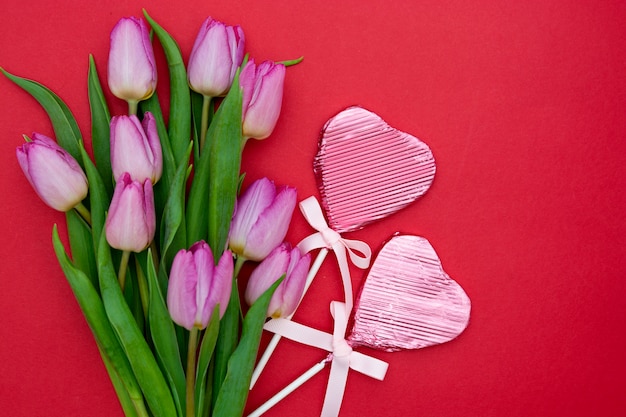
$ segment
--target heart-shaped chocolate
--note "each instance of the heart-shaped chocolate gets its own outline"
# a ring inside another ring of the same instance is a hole
[[[444,272],[440,260],[427,239],[421,237],[408,235],[396,235],[384,245],[371,268],[363,285],[354,310],[354,324],[348,339],[353,346],[361,345],[387,351],[421,348],[450,341],[463,332],[469,321],[471,305],[468,297],[462,288]]]
[[[432,183],[435,173],[435,162],[431,151],[426,144],[410,134],[396,130],[390,126],[376,114],[360,107],[350,107],[330,119],[323,128],[319,145],[319,150],[314,161],[314,169],[322,199],[322,204],[326,213],[330,227],[340,233],[357,229],[371,222],[385,217],[403,208],[424,194]]]

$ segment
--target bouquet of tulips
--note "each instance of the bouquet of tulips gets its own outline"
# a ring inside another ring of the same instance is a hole
[[[128,103],[128,114],[111,116],[92,56],[88,76],[93,159],[86,150],[78,126],[66,104],[57,95],[39,83],[1,71],[40,102],[51,118],[57,141],[35,132],[16,152],[24,174],[42,200],[52,208],[65,212],[70,250],[68,254],[54,225],[52,247],[89,325],[126,416],[239,416],[243,413],[265,318],[287,316],[295,309],[302,293],[310,259],[284,241],[296,201],[296,189],[276,186],[268,178],[259,179],[242,191],[241,154],[248,138],[265,139],[273,130],[281,109],[285,67],[300,61],[256,63],[244,56],[244,35],[240,26],[228,26],[210,18],[203,23],[185,68],[177,42],[144,11],[145,18],[164,50],[169,70],[170,94],[169,117],[164,117],[156,92],[156,65],[148,26],[141,18],[122,18],[112,30],[107,78],[111,94]],[[237,285],[238,272],[246,261],[259,262],[249,278],[244,300],[250,305],[244,316]]]

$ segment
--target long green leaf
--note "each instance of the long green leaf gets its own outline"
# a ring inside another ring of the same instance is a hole
[[[157,276],[151,253],[149,251],[146,264],[147,274],[150,297],[148,316],[150,331],[154,347],[173,395],[174,400],[179,416],[182,416],[185,409],[185,376],[178,346],[174,325],[171,319],[162,294],[157,281]]]
[[[139,415],[135,408],[134,404],[123,382],[119,376],[110,360],[100,347],[99,348],[100,354],[113,386],[123,410],[125,417],[139,417]]]
[[[92,236],[90,228],[84,220],[79,216],[75,210],[66,211],[66,221],[71,252],[74,266],[86,274],[91,280],[93,285],[97,288],[97,267],[95,253],[93,245]]]
[[[104,95],[98,75],[93,56],[89,55],[89,62],[88,85],[88,92],[91,116],[91,125],[92,145],[95,162],[99,173],[104,182],[105,187],[109,196],[113,194],[113,181],[110,157],[110,113]]]
[[[229,303],[221,320],[214,361],[213,380],[212,405],[216,403],[222,385],[226,376],[229,361],[237,346],[239,338],[241,309],[237,281],[235,278],[232,283],[232,289]]]
[[[82,165],[79,148],[79,143],[81,139],[81,134],[75,119],[66,104],[54,93],[49,89],[40,83],[11,74],[0,67],[0,71],[8,78],[35,98],[42,106],[47,113],[52,123],[56,138],[58,143]]]
[[[201,343],[196,369],[195,404],[196,416],[205,416],[210,408],[211,401],[206,401],[209,370],[210,361],[211,361],[218,336],[220,324],[219,317],[219,305],[217,305],[212,313],[210,321],[204,333]]]
[[[252,374],[257,354],[269,303],[275,290],[282,281],[282,277],[268,289],[251,307],[244,319],[241,338],[236,349],[230,358],[226,377],[221,387],[213,412],[214,417],[238,417],[242,415],[248,394]]]
[[[190,173],[190,168],[187,159],[181,162],[172,182],[169,195],[164,208],[161,224],[161,261],[168,268],[175,253],[185,245],[186,241],[186,231],[184,221],[186,181]],[[187,152],[187,156],[189,157],[192,145],[190,142]]]
[[[195,165],[194,178],[190,190],[186,215],[188,232],[187,237],[188,245],[200,240],[206,240],[213,251],[215,259],[219,259],[225,247],[235,202],[238,184],[241,161],[241,143],[242,139],[241,126],[242,95],[237,76],[228,94],[218,109],[208,130],[204,149]]]
[[[170,96],[169,135],[171,148],[177,165],[187,157],[187,149],[191,136],[191,105],[186,71],[180,49],[174,38],[149,16],[145,9],[143,13],[163,47],[168,65],[170,76]]]
[[[100,239],[106,220],[106,214],[110,201],[110,194],[108,194],[103,181],[98,171],[89,157],[81,141],[80,150],[83,163],[89,184],[89,194],[91,217],[92,245],[94,253],[97,253]]]
[[[162,176],[158,183],[154,185],[154,193],[157,224],[160,224],[164,207],[169,194],[170,187],[177,169],[177,166],[172,153],[168,133],[156,91],[149,99],[140,102],[139,106],[142,114],[147,111],[151,112],[155,119],[162,150],[163,162],[163,169]]]
[[[170,391],[163,375],[127,304],[117,281],[109,247],[103,234],[99,245],[98,258],[99,279],[102,297],[107,316],[127,356],[131,367],[143,392],[152,414],[156,417],[170,417],[176,415],[176,408]]]
[[[61,242],[55,224],[52,237],[54,250],[60,265],[99,347],[102,355],[111,366],[108,370],[115,373],[112,377],[121,383],[130,398],[138,416],[148,416],[144,405],[141,390],[133,373],[127,358],[110,324],[102,301],[90,280],[84,273],[73,266]]]
[[[225,100],[222,102],[207,134],[208,152],[210,156],[209,169],[208,238],[208,242],[214,253],[214,259],[219,259],[226,245],[235,204],[239,182],[242,151],[242,91],[239,85],[238,75],[236,75],[231,88]]]

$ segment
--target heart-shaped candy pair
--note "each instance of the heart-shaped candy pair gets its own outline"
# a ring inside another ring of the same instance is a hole
[[[363,285],[354,310],[354,324],[348,339],[353,346],[364,345],[380,350],[391,351],[403,349],[415,349],[443,343],[451,340],[461,334],[468,324],[471,306],[470,300],[460,285],[446,274],[436,253],[428,241],[422,237],[407,235],[396,235],[383,246],[369,272]]]
[[[314,169],[322,199],[322,205],[326,213],[330,227],[340,233],[357,229],[371,222],[387,216],[403,208],[423,195],[431,185],[436,171],[434,158],[430,149],[426,144],[410,134],[394,129],[374,113],[359,107],[350,107],[330,119],[324,126],[319,144],[319,150],[314,161]]]

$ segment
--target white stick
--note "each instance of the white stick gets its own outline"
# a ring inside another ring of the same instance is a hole
[[[279,334],[274,334],[267,347],[256,366],[251,379],[250,388],[251,390],[253,388],[278,344],[281,338]],[[307,276],[303,293],[301,300],[303,298],[320,268],[328,252],[328,248],[322,248],[319,253],[309,271]],[[295,309],[294,312],[286,319],[291,319],[295,313]]]
[[[324,360],[316,364],[287,386],[250,414],[247,417],[259,417],[307,381],[322,370],[328,362],[326,358]]]

